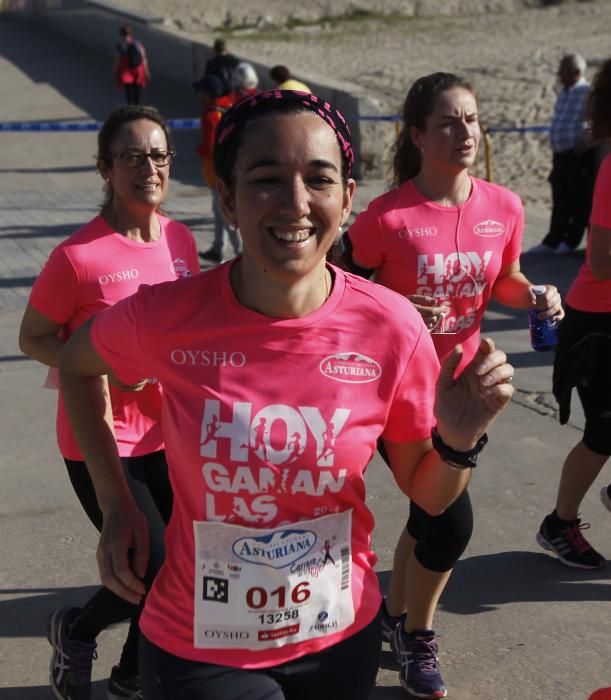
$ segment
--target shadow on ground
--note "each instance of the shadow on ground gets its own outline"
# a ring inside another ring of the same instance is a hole
[[[0,638],[6,638],[46,637],[46,622],[49,614],[52,610],[70,605],[81,605],[87,600],[98,590],[97,586],[67,588],[0,589],[0,596],[11,596],[10,599],[0,599]]]

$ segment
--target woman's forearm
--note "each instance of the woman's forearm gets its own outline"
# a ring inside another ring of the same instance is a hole
[[[61,388],[70,423],[92,479],[100,507],[103,512],[123,501],[132,499],[130,492],[125,479],[114,435],[112,412],[106,376],[84,376],[71,371],[61,364],[60,369]]]
[[[492,293],[493,298],[504,305],[513,308],[529,308],[532,304],[530,294],[531,283],[522,272],[514,272],[496,281],[493,288]]]
[[[32,358],[50,367],[58,367],[60,355],[65,342],[58,335],[30,336],[20,334],[19,341],[19,346],[22,352]]]

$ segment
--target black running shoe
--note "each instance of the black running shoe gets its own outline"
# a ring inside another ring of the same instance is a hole
[[[92,662],[97,656],[95,642],[85,643],[70,639],[69,632],[71,625],[81,613],[83,609],[76,607],[67,607],[53,611],[49,616],[47,637],[53,649],[50,667],[50,684],[55,696],[61,700],[91,700],[91,684]]]
[[[138,675],[124,676],[118,666],[114,666],[109,680],[107,696],[109,700],[143,700],[143,694],[141,689]]]
[[[537,543],[546,550],[553,552],[564,565],[575,568],[588,569],[600,569],[606,566],[606,559],[590,545],[581,532],[590,527],[589,523],[584,523],[578,518],[570,522],[563,522],[558,526],[557,519],[549,515],[543,521],[539,531],[536,536]]]
[[[432,699],[446,698],[447,694],[447,688],[441,673],[438,656],[438,647],[433,630],[415,630],[410,633],[406,633],[402,623],[394,629],[391,642],[393,653],[400,663],[399,675],[401,685],[412,697]]]
[[[390,643],[392,635],[396,626],[401,623],[402,623],[404,616],[394,616],[389,614],[386,605],[386,598],[383,598],[381,605],[380,611],[382,634],[383,640]]]
[[[221,253],[213,248],[211,248],[203,252],[199,252],[199,257],[204,260],[215,263],[220,263],[223,261],[223,257]]]

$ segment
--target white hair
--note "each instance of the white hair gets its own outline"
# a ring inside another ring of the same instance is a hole
[[[235,69],[234,74],[235,81],[238,88],[257,88],[259,81],[256,71],[250,63],[244,62],[240,62]]]
[[[572,52],[564,55],[562,60],[568,63],[577,71],[581,74],[585,74],[587,67],[586,61],[582,55],[576,52]]]

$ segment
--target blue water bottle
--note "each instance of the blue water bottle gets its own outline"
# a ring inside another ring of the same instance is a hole
[[[554,349],[557,343],[557,322],[552,318],[538,319],[539,310],[532,308],[529,311],[529,324],[532,348],[536,351],[542,352]],[[532,290],[536,297],[545,294],[546,288],[544,285],[532,286]]]

